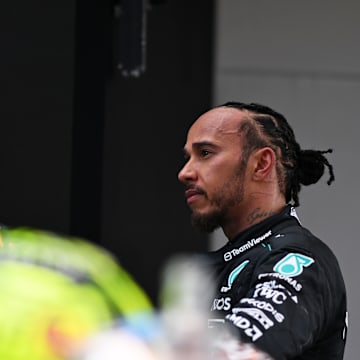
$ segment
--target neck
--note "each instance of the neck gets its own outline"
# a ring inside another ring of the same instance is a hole
[[[233,239],[236,235],[250,227],[261,222],[270,217],[282,211],[286,205],[285,202],[282,202],[277,204],[273,204],[250,206],[245,210],[241,210],[241,215],[233,219],[228,219],[227,223],[223,225],[223,231],[226,236],[229,240]]]

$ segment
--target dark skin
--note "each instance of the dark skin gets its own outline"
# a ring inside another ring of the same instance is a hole
[[[273,215],[275,214],[274,212],[270,210],[269,212],[265,211],[263,211],[259,208],[255,208],[254,211],[249,214],[247,219],[250,225],[251,225],[259,221],[261,221],[268,217]]]

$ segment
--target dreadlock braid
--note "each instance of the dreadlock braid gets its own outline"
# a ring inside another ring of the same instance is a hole
[[[325,151],[311,150],[302,150],[296,140],[294,132],[283,115],[266,106],[256,103],[226,102],[223,106],[244,110],[250,112],[250,118],[255,121],[255,126],[250,122],[246,122],[242,124],[240,131],[246,131],[246,146],[244,147],[245,157],[249,155],[253,150],[266,146],[271,147],[277,155],[279,161],[276,168],[279,176],[279,185],[285,196],[287,202],[293,201],[295,206],[299,206],[299,199],[298,195],[301,189],[301,185],[310,185],[316,183],[324,175],[325,166],[329,169],[330,177],[327,182],[329,186],[335,179],[332,165],[328,161],[324,154],[333,152],[331,149]]]

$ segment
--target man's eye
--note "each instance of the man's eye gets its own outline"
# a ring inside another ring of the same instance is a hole
[[[201,156],[204,157],[208,157],[206,156],[210,155],[210,151],[206,150],[201,150]]]

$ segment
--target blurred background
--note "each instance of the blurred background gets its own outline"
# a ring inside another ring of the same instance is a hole
[[[360,98],[360,50],[357,42],[360,32],[360,2],[353,0],[286,1],[282,0],[201,0],[193,1],[167,0],[55,0],[3,1],[0,5],[0,125],[0,163],[0,222],[6,225],[35,227],[86,238],[111,250],[153,299],[157,301],[160,272],[166,260],[175,253],[203,250],[220,246],[224,240],[221,232],[207,238],[191,227],[181,185],[177,182],[177,173],[182,165],[182,151],[187,129],[197,116],[212,106],[230,100],[261,102],[284,114],[292,125],[302,148],[335,149],[328,159],[334,166],[336,180],[329,188],[326,184],[327,175],[317,184],[302,190],[298,212],[304,226],[309,228],[334,250],[342,267],[349,296],[350,328],[345,360],[357,358],[356,336],[360,331],[358,264],[360,246],[357,233],[359,193],[356,184],[360,174],[357,160],[358,102]]]

